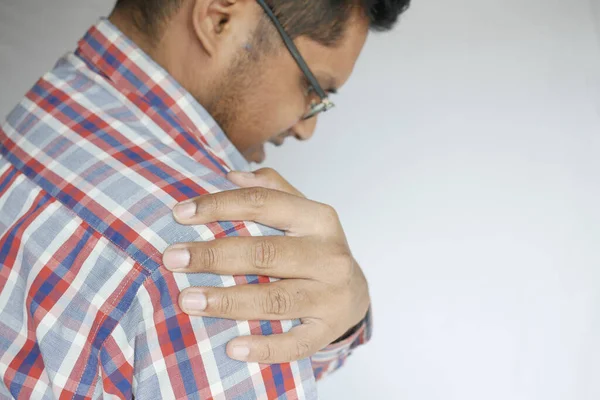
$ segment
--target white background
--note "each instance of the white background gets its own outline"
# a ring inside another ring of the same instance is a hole
[[[370,279],[376,321],[373,343],[355,352],[344,369],[321,385],[322,399],[498,400],[600,400],[600,3],[595,0],[417,0],[396,31],[371,37],[352,80],[336,100],[339,107],[324,117],[313,141],[269,151],[270,163],[309,196],[338,208],[354,251]],[[5,115],[41,74],[51,67],[60,54],[72,47],[97,16],[106,15],[113,3],[108,0],[0,0],[0,114]]]

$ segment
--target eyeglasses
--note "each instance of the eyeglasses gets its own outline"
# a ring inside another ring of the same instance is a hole
[[[312,102],[309,110],[302,119],[306,120],[314,117],[318,114],[329,110],[335,106],[333,102],[330,101],[327,94],[322,88],[306,63],[290,36],[285,31],[281,23],[264,0],[257,0],[258,4],[262,7],[268,16],[272,21],[280,34],[287,48],[303,73],[314,91],[320,97],[320,102]]]

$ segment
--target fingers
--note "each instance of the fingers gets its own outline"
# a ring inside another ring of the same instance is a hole
[[[317,320],[310,319],[302,320],[303,324],[293,328],[288,333],[268,336],[248,336],[237,338],[228,343],[227,348],[227,353],[231,358],[248,362],[256,362],[266,364],[286,363],[303,359],[310,357],[325,347],[335,339],[335,336],[330,333],[326,325]]]
[[[201,225],[218,221],[252,221],[284,231],[293,236],[322,234],[331,235],[339,233],[342,228],[337,214],[332,207],[280,191],[256,187],[252,187],[201,196],[190,201],[179,204],[174,208],[175,219],[180,223],[186,225]]]
[[[253,173],[237,172],[238,171],[230,172],[227,177],[230,181],[241,187],[260,187],[282,191],[296,196],[305,197],[303,194],[294,187],[277,172],[275,170],[268,168],[264,168],[258,170]]]
[[[174,272],[183,273],[212,273],[220,275],[260,275],[278,278],[292,278],[315,279],[324,273],[319,243],[309,238],[285,237],[275,237],[237,237],[225,238],[214,241],[180,244],[171,247],[163,254],[163,263],[166,268]]]
[[[308,317],[314,307],[311,307],[311,295],[318,284],[312,281],[290,280],[285,280],[266,284],[252,284],[242,285],[226,288],[213,288],[207,287],[186,289],[180,294],[179,305],[185,313],[194,316],[213,317],[234,320],[284,320]]]

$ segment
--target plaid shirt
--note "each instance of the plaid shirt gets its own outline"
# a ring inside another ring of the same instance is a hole
[[[180,226],[171,218],[174,204],[196,196],[235,188],[224,178],[228,169],[247,170],[249,166],[209,115],[178,83],[106,20],[99,21],[80,42],[76,52],[67,54],[42,78],[9,115],[0,132],[0,398],[40,399],[53,398],[67,399],[108,398],[292,399],[317,397],[315,381],[341,366],[352,349],[368,340],[370,325],[368,319],[352,337],[325,349],[311,359],[271,366],[230,360],[224,351],[228,340],[241,335],[269,335],[289,331],[298,321],[234,321],[186,316],[177,305],[178,293],[189,286],[228,286],[269,282],[269,278],[252,276],[237,277],[202,274],[171,274],[161,264],[161,254],[170,244],[242,235],[281,235],[278,231],[249,222],[228,222],[192,227]]]

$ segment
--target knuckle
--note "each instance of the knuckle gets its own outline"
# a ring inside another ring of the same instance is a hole
[[[271,288],[268,292],[265,298],[263,308],[266,313],[279,316],[282,316],[290,312],[292,305],[292,301],[291,297],[287,291],[279,289]]]
[[[322,212],[324,217],[325,218],[329,221],[337,221],[339,220],[339,216],[336,210],[336,209],[329,205],[325,204],[324,203]]]
[[[277,256],[278,251],[276,246],[271,242],[266,240],[258,243],[255,247],[253,253],[253,262],[255,267],[261,269],[267,269],[273,266]]]
[[[203,270],[215,270],[219,262],[219,251],[212,247],[203,247],[199,252],[199,260],[202,264]]]
[[[258,354],[259,358],[263,361],[267,361],[272,359],[275,353],[274,352],[273,346],[269,343],[268,342],[259,347]]]
[[[330,245],[331,253],[334,258],[334,262],[341,265],[347,266],[350,262],[352,260],[352,256],[350,250],[346,242],[336,240],[331,242]]]
[[[338,278],[341,283],[341,285],[345,287],[349,287],[351,284],[355,276],[354,269],[351,263],[347,263],[349,265],[341,269],[338,273],[339,278]]]
[[[335,276],[337,280],[343,280],[345,281],[350,279],[354,272],[355,265],[355,261],[346,244],[341,243],[337,244],[332,244],[332,252],[330,253],[329,264],[331,267],[331,271]]]
[[[270,179],[278,178],[279,176],[279,175],[274,169],[270,168],[262,168],[260,171],[260,173]]]
[[[234,297],[229,294],[223,294],[220,299],[218,307],[219,312],[224,315],[230,314],[234,312],[236,308],[236,302]]]
[[[311,348],[310,344],[307,340],[301,339],[300,339],[296,341],[295,351],[292,358],[295,360],[298,360],[306,358],[310,356],[311,354]]]
[[[253,207],[257,208],[263,206],[267,200],[268,196],[268,191],[263,188],[256,187],[254,188],[250,188],[244,191],[243,200],[248,204]]]
[[[342,253],[337,256],[337,262],[339,271],[344,275],[347,275],[352,273],[354,268],[354,261],[352,256],[348,253]]]

